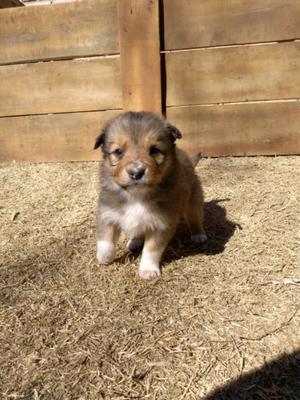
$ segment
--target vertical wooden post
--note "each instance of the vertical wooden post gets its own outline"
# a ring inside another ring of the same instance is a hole
[[[123,99],[123,107],[124,111],[150,111],[158,113],[162,113],[161,73],[160,50],[159,19],[159,0],[118,0],[118,22],[121,60],[121,68]]]

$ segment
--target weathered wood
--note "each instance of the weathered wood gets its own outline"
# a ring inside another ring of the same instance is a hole
[[[0,118],[0,162],[8,162],[14,160],[20,162],[26,161],[37,162],[72,161],[87,160],[96,160],[101,158],[101,152],[93,150],[95,139],[105,124],[119,113],[118,111],[105,111],[101,112],[93,112],[61,114]]]
[[[300,98],[300,42],[291,42],[276,44],[217,48],[192,51],[183,51],[166,54],[167,94],[167,106],[185,105],[258,100]]]
[[[81,1],[83,0],[32,0],[34,1],[28,0],[23,0],[23,1],[26,5],[27,6],[33,6],[50,5],[54,5],[58,3],[65,3],[70,2]]]
[[[191,155],[201,151],[204,156],[279,154],[300,154],[300,102],[286,102],[282,103],[263,103],[216,106],[200,106],[172,108],[167,109],[167,118],[182,131],[183,137],[177,144]],[[55,161],[97,160],[100,156],[99,152],[92,150],[95,138],[103,127],[109,120],[117,115],[120,111],[105,111],[101,112],[93,112],[46,115],[0,118],[0,162],[8,162],[13,160],[38,162]]]
[[[167,109],[167,116],[170,122],[179,128],[183,134],[182,140],[177,143],[191,155],[200,152],[206,156],[251,155],[300,154],[300,102],[266,102],[262,103],[251,103],[217,106],[198,106],[173,108]]]
[[[207,0],[203,1],[195,0],[184,1],[180,0],[163,0],[164,15],[165,49],[177,49],[245,43],[285,40],[300,38],[300,2],[293,0],[283,0],[279,1],[269,0]]]
[[[14,8],[0,11],[0,64],[38,60],[42,60],[108,54],[119,53],[116,17],[116,0],[83,0],[85,1],[47,6]]]
[[[159,17],[158,0],[118,0],[118,20],[120,44],[122,84],[123,90],[123,110],[146,111],[161,112],[161,77],[160,54]]]
[[[2,66],[0,68],[0,116],[69,112],[95,110],[101,110],[121,108],[122,100],[119,67],[119,56],[114,57],[49,62]]]

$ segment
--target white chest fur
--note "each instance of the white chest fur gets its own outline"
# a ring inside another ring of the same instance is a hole
[[[125,231],[131,235],[136,237],[144,235],[146,231],[151,230],[162,230],[167,226],[162,216],[157,213],[153,212],[147,205],[140,201],[133,201],[124,205],[124,206],[117,210],[108,208],[103,209],[101,214],[103,219],[107,222],[113,223],[119,225],[121,229]]]

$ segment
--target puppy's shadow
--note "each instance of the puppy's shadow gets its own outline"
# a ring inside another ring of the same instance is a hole
[[[213,255],[218,254],[223,252],[226,244],[229,240],[237,227],[241,229],[240,225],[228,219],[226,215],[226,208],[219,204],[230,200],[228,199],[216,199],[205,203],[204,208],[204,227],[208,238],[206,242],[202,244],[195,244],[191,242],[189,232],[185,226],[180,226],[178,232],[171,242],[166,251],[163,261],[164,263],[168,263],[179,258],[200,254]]]
[[[199,254],[213,255],[218,254],[223,252],[226,244],[229,240],[237,227],[241,229],[241,226],[226,218],[226,208],[219,204],[230,200],[228,199],[219,199],[206,202],[204,206],[204,226],[208,239],[204,244],[195,244],[191,242],[189,233],[186,226],[183,224],[179,226],[178,231],[168,246],[164,254],[162,262],[165,265],[177,259]],[[116,260],[119,262],[125,262],[129,255],[130,254],[130,258],[134,260],[141,254],[141,249],[131,254],[129,252],[123,255]]]

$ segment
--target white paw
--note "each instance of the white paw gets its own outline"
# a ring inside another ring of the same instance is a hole
[[[130,239],[127,243],[127,249],[132,252],[139,249],[143,246],[144,240],[141,238],[132,238],[134,239]]]
[[[159,264],[161,256],[162,251],[148,251],[148,250],[144,248],[142,255],[140,264],[139,269],[139,274],[141,278],[146,279],[152,279],[160,276],[160,271]]]
[[[115,253],[115,247],[113,243],[111,242],[106,241],[102,240],[103,241],[97,241],[97,259],[99,263],[104,264],[108,264],[113,260]]]
[[[146,280],[148,280],[156,278],[160,276],[160,271],[159,267],[154,268],[152,267],[148,269],[147,268],[139,269],[139,273],[140,277]]]
[[[207,238],[207,235],[204,233],[197,233],[199,234],[195,234],[191,236],[191,240],[192,242],[197,244],[206,242]]]

